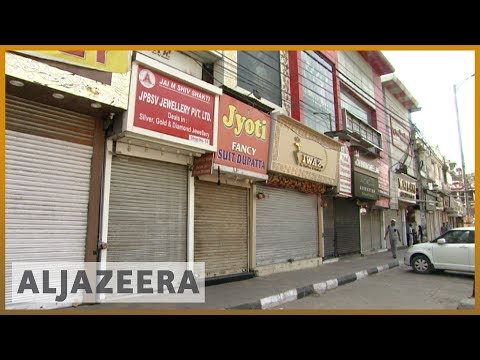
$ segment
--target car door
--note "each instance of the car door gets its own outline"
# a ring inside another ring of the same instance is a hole
[[[473,272],[475,269],[475,231],[470,231],[469,238],[467,246],[468,246],[469,260],[469,270]]]
[[[437,239],[444,238],[446,242],[445,244],[439,244],[435,241],[432,248],[432,255],[434,267],[440,269],[466,271],[470,271],[469,249],[469,245],[468,243],[470,234],[470,230],[450,230]]]

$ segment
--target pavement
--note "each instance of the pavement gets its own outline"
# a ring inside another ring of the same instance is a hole
[[[315,293],[322,294],[339,286],[371,276],[398,266],[403,262],[404,249],[398,249],[397,254],[397,259],[392,258],[391,252],[387,251],[364,255],[356,255],[341,257],[332,262],[325,263],[317,267],[268,275],[245,280],[209,286],[205,287],[205,303],[104,303],[89,305],[82,305],[76,308],[83,309],[268,309]]]

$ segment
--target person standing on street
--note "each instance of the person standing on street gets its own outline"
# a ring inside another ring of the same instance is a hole
[[[421,225],[418,225],[418,239],[421,244],[423,241],[423,229]]]
[[[445,222],[444,222],[441,227],[440,231],[440,235],[442,235],[447,231],[446,229]]]
[[[390,225],[388,225],[385,233],[384,240],[386,240],[388,234],[391,247],[392,254],[394,259],[397,257],[397,241],[401,241],[400,236],[398,228],[396,226],[396,220],[392,218]]]
[[[413,235],[413,231],[412,224],[410,223],[407,228],[407,247],[410,247],[412,244]]]

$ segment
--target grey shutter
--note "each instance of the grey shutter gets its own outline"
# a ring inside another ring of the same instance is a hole
[[[370,209],[368,209],[366,213],[362,215],[361,213],[360,216],[361,238],[361,249],[362,253],[365,253],[371,251],[372,247],[371,221],[372,214]]]
[[[126,156],[114,156],[112,160],[109,213],[107,261],[124,262],[186,262],[187,222],[187,170],[186,166]]]
[[[257,190],[266,194],[266,198],[256,201],[256,259],[257,265],[264,265],[285,262],[290,259],[298,260],[318,257],[318,221],[317,196],[305,194],[294,190],[284,189],[258,185]]]
[[[382,241],[384,233],[384,231],[382,235],[381,222],[381,218],[382,210],[376,209],[372,209],[371,223],[372,245],[372,250],[378,250],[382,248]]]
[[[195,191],[194,258],[196,262],[205,262],[206,277],[211,277],[244,272],[248,270],[248,189],[239,187],[228,186],[223,184],[219,186],[215,183],[195,181]]]
[[[94,122],[94,118],[18,98],[7,96],[6,103],[6,220],[6,304],[7,308],[32,308],[37,306],[27,304],[20,306],[11,303],[11,261],[33,261],[52,262],[56,261],[77,262],[84,262],[91,165]],[[56,306],[55,304],[44,304],[46,308]],[[80,293],[77,301],[82,302]],[[58,306],[68,306],[60,302]]]
[[[360,252],[360,233],[359,210],[354,201],[350,199],[336,198],[335,201],[335,224],[338,255],[346,255]]]

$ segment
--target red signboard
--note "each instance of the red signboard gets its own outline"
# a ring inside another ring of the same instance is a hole
[[[134,126],[192,141],[210,145],[213,144],[214,95],[188,85],[167,76],[138,65],[138,71],[134,110]]]
[[[245,170],[261,174],[267,174],[268,151],[270,138],[270,126],[271,120],[269,115],[258,110],[225,94],[220,97],[219,110],[219,117],[217,151],[214,162],[217,164]]]
[[[388,209],[390,204],[389,203],[390,200],[388,198],[380,197],[375,203],[376,206],[386,208]]]
[[[380,195],[390,196],[389,172],[389,168],[388,164],[385,163],[379,159],[378,160],[378,166],[379,170],[378,181],[378,191]]]
[[[214,154],[212,153],[207,153],[209,154],[205,154],[200,157],[194,159],[193,164],[193,168],[192,175],[193,177],[197,176],[210,174],[212,173],[213,163]]]

